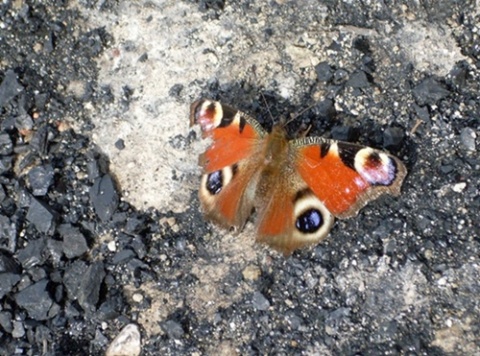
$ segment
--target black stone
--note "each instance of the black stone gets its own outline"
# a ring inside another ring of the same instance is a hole
[[[368,56],[372,55],[372,51],[370,47],[370,43],[367,37],[363,36],[359,36],[354,39],[354,40],[352,44],[353,48],[354,48]]]
[[[48,126],[44,125],[42,125],[35,133],[32,138],[30,142],[30,147],[35,151],[42,155],[44,155],[47,153],[49,137],[49,130]]]
[[[354,88],[365,88],[370,86],[370,85],[369,81],[365,72],[361,71],[357,71],[352,74],[346,83],[346,87],[347,86]]]
[[[455,169],[453,165],[449,164],[445,164],[447,165],[442,165],[439,167],[439,171],[442,173],[447,174],[451,173]]]
[[[138,233],[144,227],[145,221],[136,217],[131,217],[129,218],[128,219],[125,228],[125,232],[130,233]]]
[[[458,88],[462,88],[466,85],[468,73],[468,63],[464,62],[458,62],[454,67],[449,74],[451,78],[452,83]]]
[[[429,77],[416,86],[413,90],[413,95],[418,105],[422,106],[427,105],[431,105],[436,104],[440,100],[446,97],[450,94],[450,91],[445,88],[445,86],[434,79]]]
[[[47,277],[47,273],[46,272],[42,267],[38,266],[31,268],[28,271],[29,276],[33,279],[32,280],[36,282],[46,278]]]
[[[44,110],[48,99],[48,94],[46,93],[39,93],[41,94],[36,94],[34,100],[35,98],[35,106],[37,110],[42,111]]]
[[[335,126],[331,131],[331,135],[333,139],[341,141],[348,141],[346,142],[352,141],[355,137],[355,131],[352,127],[348,126]]]
[[[21,264],[24,269],[28,269],[43,263],[46,259],[45,253],[44,253],[46,245],[46,241],[44,237],[29,241],[27,245],[22,249],[18,251],[17,258]]]
[[[8,272],[6,273],[0,273],[0,300],[7,294],[11,292],[12,288],[19,282],[21,278],[20,275],[13,273]]]
[[[17,192],[17,205],[21,208],[26,208],[30,207],[33,197],[25,187],[19,187],[18,191]]]
[[[50,32],[46,37],[45,35],[45,39],[43,43],[43,49],[45,53],[50,54],[54,49],[54,37],[52,32]]]
[[[39,325],[35,327],[35,342],[39,345],[44,345],[48,343],[52,338],[52,332],[49,328],[44,325]]]
[[[428,122],[430,119],[430,115],[428,109],[429,108],[418,106],[420,105],[414,104],[413,103],[413,107],[418,118],[426,122]]]
[[[58,231],[64,240],[62,245],[65,256],[70,259],[83,255],[84,253],[88,251],[88,247],[87,242],[84,236],[79,229],[69,224],[63,224],[58,227]]]
[[[125,212],[117,212],[112,216],[111,221],[115,224],[120,226],[124,226],[125,222],[127,218],[127,213]]]
[[[137,272],[140,269],[144,269],[148,270],[149,268],[149,266],[140,260],[136,258],[131,258],[126,264],[126,269],[132,272],[132,274]]]
[[[31,151],[29,152],[21,158],[17,166],[19,171],[23,171],[28,167],[30,167],[34,165],[36,160],[38,159],[38,157],[35,151]]]
[[[32,168],[28,173],[28,177],[32,194],[36,196],[43,196],[47,194],[49,188],[53,182],[54,175],[54,171],[51,165],[48,164],[46,165]]]
[[[0,155],[10,155],[13,151],[13,143],[10,137],[7,133],[1,133],[0,136]]]
[[[86,312],[91,311],[95,311],[97,303],[98,303],[101,284],[105,276],[105,272],[103,262],[97,261],[89,266],[82,277],[80,284],[80,287],[77,298],[80,305]]]
[[[389,127],[384,131],[383,138],[383,146],[387,149],[398,149],[401,145],[405,137],[404,132],[401,128],[397,127]]]
[[[53,304],[53,301],[48,293],[47,288],[48,280],[42,280],[27,287],[19,292],[15,296],[15,300],[17,304],[21,307],[25,309],[31,318],[39,321],[48,319],[49,318],[48,314]]]
[[[31,204],[29,208],[26,216],[27,220],[31,222],[39,232],[41,232],[50,235],[52,234],[55,227],[55,220],[56,214],[49,206],[35,198],[32,198]]]
[[[330,99],[326,99],[321,101],[313,108],[312,109],[315,115],[320,119],[330,119],[336,115],[336,109],[335,111],[334,101]]]
[[[170,339],[180,339],[184,335],[184,331],[180,323],[177,322],[173,320],[168,320],[161,324],[163,329],[167,334]]]
[[[128,262],[127,261],[130,259],[134,257],[135,257],[135,252],[129,249],[125,249],[116,253],[112,260],[112,263],[116,264]]]
[[[266,309],[267,311],[270,306],[270,302],[268,300],[261,292],[256,291],[253,293],[252,300],[252,304],[255,309],[265,311]]]
[[[136,237],[132,240],[131,245],[132,247],[139,258],[142,259],[144,258],[147,252],[146,246],[145,245],[141,238],[142,237]]]
[[[10,272],[13,273],[20,273],[20,265],[16,262],[14,258],[10,256],[5,252],[1,250],[0,251],[0,273]]]
[[[15,128],[18,130],[30,130],[32,129],[34,124],[32,118],[27,113],[23,113],[15,118]]]
[[[121,301],[119,301],[115,298],[110,298],[99,306],[96,316],[101,320],[111,320],[116,318],[120,315],[118,311],[116,310],[117,308],[121,309]]]
[[[76,300],[79,293],[80,285],[83,277],[88,267],[86,262],[79,260],[75,260],[65,271],[63,279],[63,284],[67,291],[69,298],[73,300]]]
[[[87,171],[88,177],[90,181],[94,181],[96,178],[100,177],[100,171],[99,166],[96,160],[92,160],[87,162]]]
[[[14,215],[17,210],[17,207],[16,202],[12,197],[8,196],[1,202],[0,207],[7,216],[11,216]],[[14,246],[13,246],[8,250],[13,252],[14,250]],[[16,235],[12,236],[16,239]]]
[[[6,216],[0,214],[0,247],[4,249],[13,253],[15,252],[17,237],[17,229],[14,223]],[[3,208],[3,203],[2,206]]]
[[[331,67],[328,63],[329,62],[321,62],[315,66],[316,76],[317,74],[317,79],[322,82],[327,82],[331,80],[333,76],[333,71]]]
[[[348,76],[348,72],[346,70],[342,69],[339,69],[335,71],[333,75],[333,84],[338,85],[342,84],[346,81]]]
[[[116,210],[118,206],[119,200],[118,194],[113,180],[110,175],[107,174],[102,177],[95,179],[94,185],[90,188],[90,199],[96,213],[99,218],[104,222],[108,221]]]
[[[0,326],[2,329],[8,333],[12,333],[13,329],[12,320],[12,315],[10,312],[6,311],[2,311],[1,313],[0,311]]]
[[[12,167],[12,163],[13,157],[11,156],[0,157],[0,174],[4,174],[9,172],[10,171]]]
[[[115,147],[120,150],[123,150],[125,147],[125,143],[123,139],[118,139],[115,143]]]
[[[176,83],[178,84],[174,84],[169,90],[169,96],[172,97],[177,98],[177,99],[181,97],[181,94],[184,89],[184,85],[182,84]]]
[[[6,198],[6,194],[3,186],[0,183],[0,203],[4,201],[3,200]]]
[[[142,63],[146,62],[148,59],[148,53],[144,53],[139,57],[138,61]]]
[[[17,76],[13,70],[9,70],[5,73],[5,77],[0,85],[0,108],[4,107],[6,104],[24,90],[24,87],[17,82]]]

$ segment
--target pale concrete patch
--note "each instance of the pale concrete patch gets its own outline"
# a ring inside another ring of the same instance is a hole
[[[437,26],[432,24],[427,25],[420,22],[406,22],[404,26],[397,36],[399,43],[399,47],[406,57],[410,60],[417,70],[430,72],[440,76],[444,76],[448,74],[457,62],[466,59],[461,53],[460,47],[457,44],[449,28]]]
[[[282,72],[281,58],[285,45],[278,46],[280,39],[288,44],[288,52],[296,63],[307,66],[314,72],[313,66],[321,59],[318,54],[294,45],[295,35],[277,34],[278,38],[265,42],[261,29],[266,26],[266,14],[260,15],[257,24],[248,24],[242,14],[230,12],[228,6],[218,20],[203,19],[195,4],[173,1],[120,2],[117,14],[93,12],[86,14],[92,27],[105,26],[107,31],[114,37],[114,45],[98,60],[100,85],[110,85],[117,101],[98,112],[91,112],[95,127],[93,139],[109,158],[111,162],[111,170],[117,178],[123,191],[123,197],[139,209],[154,207],[160,210],[184,211],[191,194],[198,186],[197,157],[201,150],[192,151],[181,144],[174,145],[174,138],[187,136],[189,132],[188,121],[189,103],[199,96],[202,88],[209,80],[218,79],[220,83],[238,82],[245,78],[259,87],[277,86],[282,96],[292,98],[295,92],[296,74]],[[127,110],[122,111],[119,101],[126,86],[134,92]],[[168,94],[174,84],[184,85],[178,99]],[[119,150],[114,146],[117,139],[124,139],[125,149]],[[139,60],[144,53],[148,58]]]

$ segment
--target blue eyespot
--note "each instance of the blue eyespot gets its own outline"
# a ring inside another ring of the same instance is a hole
[[[219,170],[209,174],[207,178],[206,187],[210,194],[214,195],[219,194],[223,187],[223,175],[221,170]]]
[[[323,219],[321,213],[316,209],[311,209],[307,210],[300,215],[296,220],[295,225],[298,230],[303,233],[313,233],[317,231],[323,224]]]

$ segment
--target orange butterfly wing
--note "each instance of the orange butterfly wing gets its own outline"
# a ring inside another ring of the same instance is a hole
[[[397,196],[400,192],[400,188],[406,173],[406,169],[402,162],[395,157],[382,151],[354,144],[314,137],[290,141],[296,150],[295,167],[303,179],[314,193],[325,205],[332,214],[339,218],[346,218],[356,215],[358,211],[370,201],[385,193]]]
[[[262,140],[266,133],[255,120],[228,106],[212,101],[203,99],[192,104],[191,109],[190,121],[192,125],[197,123],[201,126],[203,137],[211,139],[211,144],[198,160],[203,167],[203,175],[199,195],[202,205],[207,217],[220,225],[242,227],[253,209],[255,188],[260,174],[255,168],[259,163],[259,153],[262,149]]]

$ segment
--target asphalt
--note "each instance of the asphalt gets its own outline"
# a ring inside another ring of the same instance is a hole
[[[0,10],[0,355],[97,355],[106,354],[179,355],[246,355],[269,354],[340,355],[480,355],[480,223],[480,162],[479,153],[480,115],[480,5],[474,1],[444,0],[429,6],[406,0],[398,4],[331,1],[273,2],[174,1],[161,2],[49,1],[3,1]],[[206,95],[248,112],[268,129],[274,119],[305,111],[289,127],[292,134],[308,126],[310,133],[387,149],[406,163],[408,174],[399,197],[383,197],[363,208],[357,217],[337,222],[328,237],[317,246],[295,252],[289,259],[254,242],[254,219],[238,234],[214,226],[203,219],[197,195],[200,174],[195,162],[201,148],[199,133],[188,128],[189,103]],[[123,26],[124,33],[139,35],[137,41],[121,41],[117,29]],[[153,23],[168,32],[146,32]],[[125,327],[129,337],[113,341]],[[127,18],[140,22],[127,30]],[[135,58],[134,65],[126,65],[129,55]],[[162,75],[151,75],[157,65]]]

